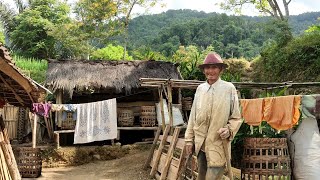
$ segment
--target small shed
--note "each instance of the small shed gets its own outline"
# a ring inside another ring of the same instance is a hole
[[[101,60],[97,61],[89,60],[48,60],[48,67],[46,79],[46,86],[54,93],[56,100],[56,104],[74,104],[94,102],[113,98],[117,98],[117,109],[131,109],[133,112],[136,120],[140,113],[142,106],[154,106],[159,100],[159,95],[158,88],[151,88],[141,87],[139,79],[142,78],[154,78],[177,79],[182,79],[177,67],[178,65],[170,62],[147,60],[119,61],[113,61]],[[118,127],[118,133],[121,130],[156,130],[157,127],[136,127]],[[173,91],[173,96],[176,103],[179,101],[179,91]],[[57,131],[54,133],[71,133],[75,132],[71,129],[68,131]],[[60,115],[56,114],[58,123]]]

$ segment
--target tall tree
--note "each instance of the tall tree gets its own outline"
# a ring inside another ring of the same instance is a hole
[[[58,0],[31,0],[29,6],[29,7],[25,9],[14,18],[15,27],[14,27],[13,31],[9,33],[12,44],[13,49],[20,54],[31,57],[46,58],[53,58],[55,55],[54,47],[55,43],[55,39],[47,33],[50,28],[56,25],[64,22],[68,17],[69,8],[66,3],[63,3]]]
[[[225,0],[225,2],[220,3],[220,5],[223,9],[228,10],[234,10],[237,12],[241,12],[242,7],[246,4],[250,4],[254,5],[256,9],[263,13],[266,13],[280,20],[287,20],[289,16],[289,5],[291,1],[292,0]]]

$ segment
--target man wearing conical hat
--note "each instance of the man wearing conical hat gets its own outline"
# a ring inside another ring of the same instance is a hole
[[[223,141],[228,141],[228,150],[230,150],[231,142],[235,135],[239,129],[242,122],[239,109],[239,104],[236,89],[232,83],[221,80],[220,76],[224,69],[228,67],[217,53],[210,52],[206,57],[203,63],[199,67],[205,75],[207,79],[205,83],[199,85],[196,91],[185,135],[186,151],[188,155],[194,151],[198,160],[198,180],[218,180],[222,178],[227,161]],[[230,152],[228,154],[230,158]]]

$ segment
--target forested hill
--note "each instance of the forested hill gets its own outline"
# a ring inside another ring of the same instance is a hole
[[[210,45],[220,49],[222,54],[226,57],[230,56],[235,57],[241,56],[250,58],[256,56],[263,44],[275,35],[271,32],[265,32],[269,17],[232,16],[228,16],[224,14],[199,12],[192,10],[170,10],[161,14],[149,15],[145,15],[134,18],[130,23],[129,28],[129,36],[130,40],[129,45],[129,49],[136,49],[142,46],[150,47],[152,50],[160,52],[168,56],[174,52],[178,47],[180,45],[194,45],[205,48]],[[294,35],[301,35],[310,25],[317,24],[317,18],[320,17],[320,12],[314,12],[291,16],[289,20],[290,26]]]

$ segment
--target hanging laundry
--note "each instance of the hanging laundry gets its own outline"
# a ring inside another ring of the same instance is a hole
[[[106,140],[111,139],[115,139],[117,136],[117,124],[116,99],[111,99],[109,100],[96,102],[92,103],[78,104],[77,109],[77,119],[74,137],[74,144],[88,143],[89,142]]]
[[[264,120],[273,128],[277,130],[286,130],[293,127],[298,121],[300,116],[300,112],[299,109],[301,101],[301,96],[282,96],[278,97],[264,98]]]
[[[52,104],[51,111],[62,111],[64,107],[64,105],[62,104]]]
[[[33,103],[33,110],[31,110],[41,116],[48,117],[49,117],[49,113],[51,109],[51,104],[47,103],[44,104],[40,103]]]
[[[63,104],[63,110],[66,111],[71,112],[75,112],[77,109],[77,104]]]
[[[257,99],[241,99],[240,102],[241,106],[241,110],[242,116],[247,124],[253,126],[259,126],[263,119],[263,111],[264,103],[263,98],[259,98]]]

